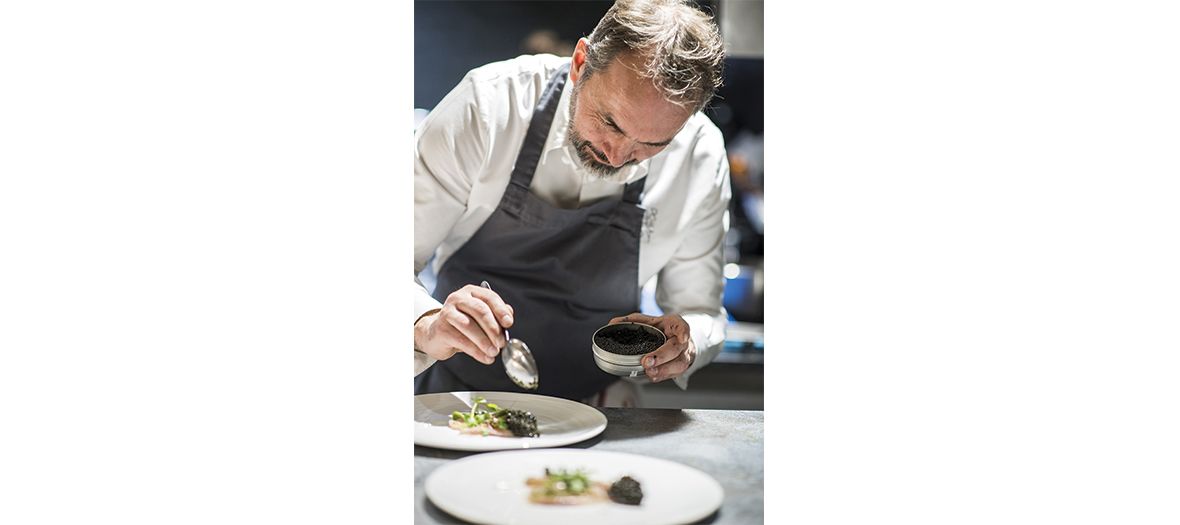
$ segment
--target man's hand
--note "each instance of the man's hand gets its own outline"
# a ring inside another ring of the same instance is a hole
[[[447,297],[441,309],[437,313],[423,316],[415,325],[415,348],[438,360],[445,360],[459,352],[467,354],[483,364],[492,364],[500,348],[505,344],[503,328],[513,325],[513,309],[502,300],[500,296],[491,290],[475,285],[467,285]]]
[[[666,343],[652,352],[644,356],[641,362],[650,381],[654,383],[678,377],[686,371],[695,359],[696,349],[690,335],[690,327],[681,316],[673,314],[656,317],[635,313],[625,316],[612,319],[609,324],[624,322],[633,322],[651,325],[661,330],[667,338]]]

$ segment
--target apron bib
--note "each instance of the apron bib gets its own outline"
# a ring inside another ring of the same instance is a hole
[[[639,204],[645,178],[626,185],[622,201],[602,201],[581,209],[569,210],[553,207],[528,191],[570,69],[567,63],[551,77],[535,110],[504,195],[492,214],[470,239],[439,269],[434,297],[440,301],[462,286],[487,280],[504,301],[513,307],[515,324],[509,329],[511,336],[527,343],[538,365],[539,389],[525,391],[506,377],[501,358],[487,366],[462,353],[436,363],[415,378],[415,394],[457,391],[499,391],[533,393],[578,400],[594,395],[619,378],[600,370],[592,358],[592,333],[613,318],[639,311],[638,261],[644,209]]]

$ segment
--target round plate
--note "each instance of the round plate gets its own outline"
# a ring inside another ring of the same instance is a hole
[[[627,453],[573,449],[555,449],[500,452],[470,456],[456,460],[434,470],[425,481],[425,494],[437,507],[458,518],[475,523],[492,525],[563,524],[609,524],[614,525],[637,524],[650,525],[691,523],[707,517],[719,508],[725,492],[715,479],[701,471],[672,461]],[[526,483],[527,478],[544,476],[544,468],[570,470],[582,468],[591,480],[611,483],[626,474],[640,483],[643,497],[640,505],[627,505],[609,502],[570,506],[537,504],[527,501],[530,490]]]
[[[488,451],[556,447],[580,442],[598,435],[606,428],[606,416],[594,408],[584,404],[560,398],[530,394],[502,392],[451,392],[414,396],[414,441],[416,445],[463,451]],[[530,411],[537,420],[540,436],[527,438],[487,436],[464,434],[447,426],[453,411],[470,411],[475,397],[483,397],[502,408]]]

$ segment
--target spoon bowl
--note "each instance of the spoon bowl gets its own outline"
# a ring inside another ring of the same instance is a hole
[[[510,339],[502,352],[502,360],[507,374],[517,385],[527,389],[536,389],[539,384],[539,380],[535,362],[527,345],[519,339]]]

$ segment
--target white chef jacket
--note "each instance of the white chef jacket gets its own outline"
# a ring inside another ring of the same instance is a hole
[[[621,200],[625,184],[647,175],[641,204],[646,208],[641,237],[638,278],[640,288],[655,276],[655,301],[664,312],[682,315],[699,352],[691,368],[674,381],[684,390],[692,373],[713,360],[723,347],[727,315],[722,306],[724,234],[728,226],[729,168],[721,132],[702,112],[694,114],[668,147],[652,158],[623,169],[607,181],[584,169],[566,138],[572,82],[566,83],[529,190],[558,209],[577,209],[605,199]],[[415,318],[442,305],[428,294],[417,277],[432,257],[436,272],[476,231],[497,207],[505,190],[538,99],[554,71],[571,58],[548,55],[527,55],[474,69],[422,120],[415,133],[414,199]],[[435,361],[416,351],[415,376]]]

